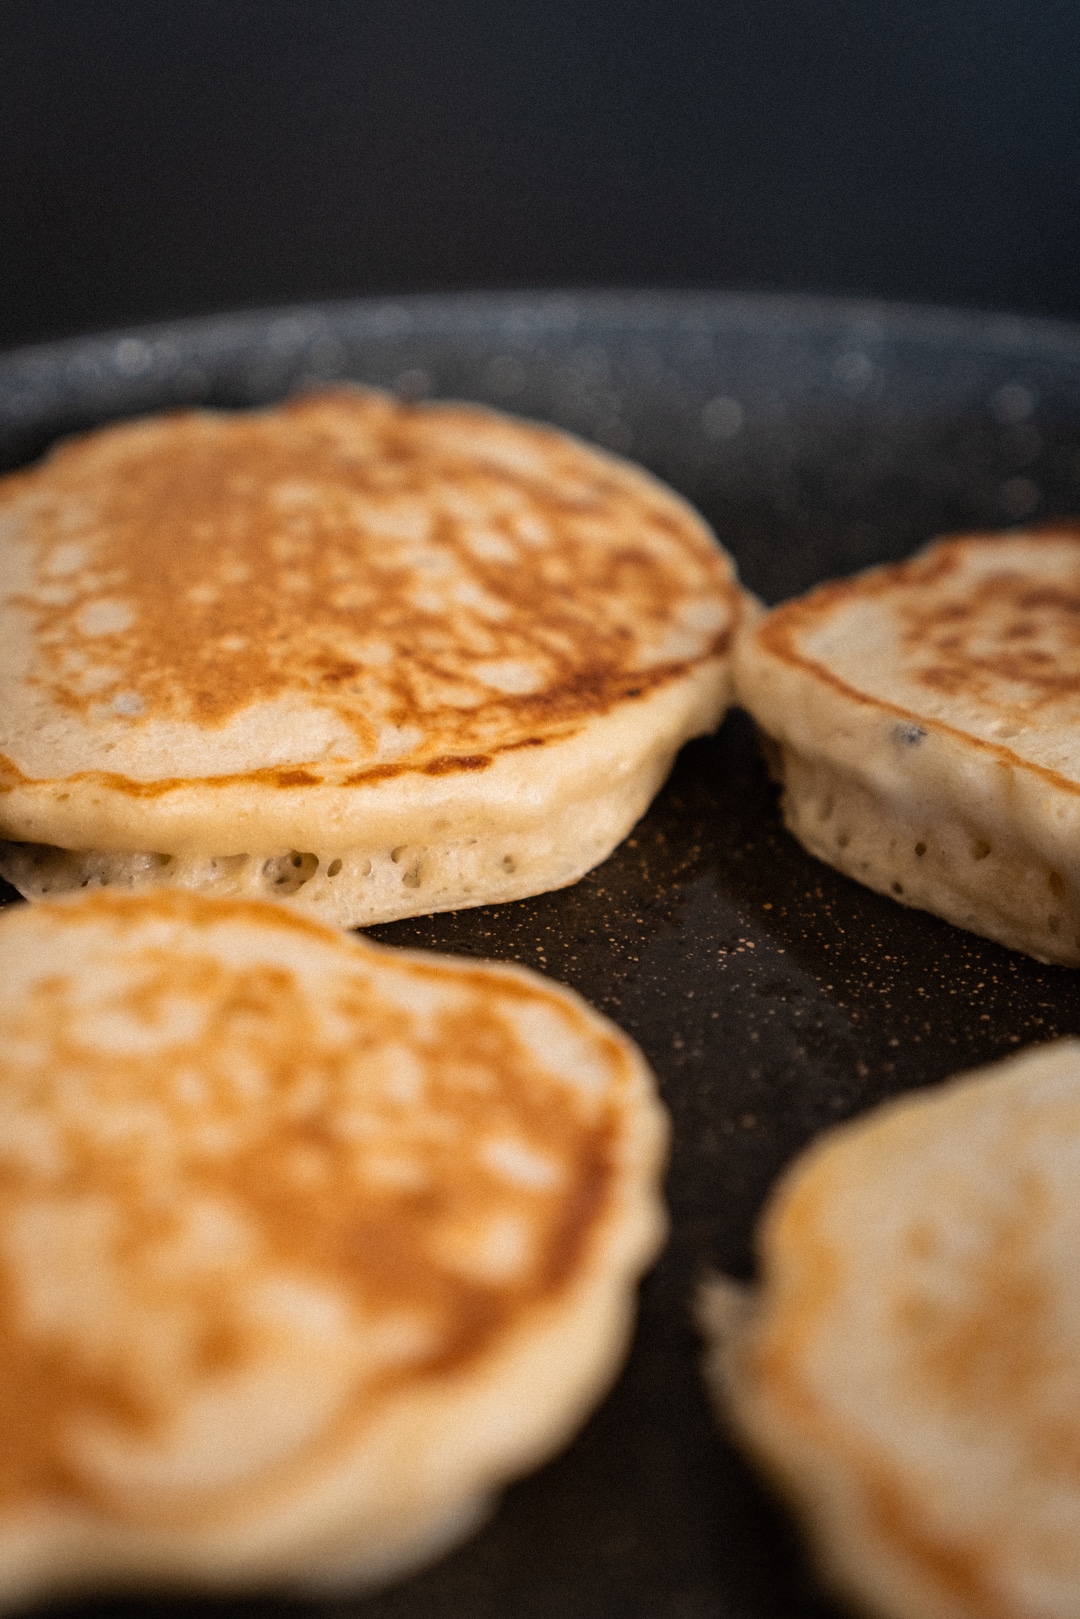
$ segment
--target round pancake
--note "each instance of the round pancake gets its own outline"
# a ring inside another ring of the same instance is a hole
[[[932,1091],[907,1097],[824,1136],[786,1172],[759,1227],[760,1287],[740,1302],[731,1283],[705,1289],[699,1316],[713,1344],[705,1370],[721,1412],[802,1516],[827,1579],[864,1610],[893,1619],[1075,1619],[1080,1603],[1080,1041],[1041,1047]]]
[[[272,905],[162,891],[139,895],[102,893],[5,911],[0,930],[0,1603],[22,1602],[59,1588],[168,1582],[227,1587],[376,1581],[435,1554],[477,1522],[504,1480],[541,1462],[566,1440],[611,1380],[631,1332],[635,1283],[666,1228],[657,1186],[666,1151],[667,1121],[637,1048],[576,996],[521,969],[380,949]]]
[[[1080,965],[1080,528],[1059,523],[1032,532],[962,536],[935,543],[908,561],[826,585],[767,614],[740,638],[735,661],[739,698],[774,742],[787,825],[813,854],[879,891],[1049,962]]]
[[[340,389],[255,413],[181,413],[109,428],[58,448],[43,463],[0,484],[0,837],[29,847],[8,849],[3,870],[30,897],[93,883],[168,884],[283,899],[344,926],[521,896],[572,882],[607,855],[645,810],[684,739],[715,726],[729,701],[728,648],[742,602],[730,562],[692,508],[643,471],[548,428],[460,404],[407,404],[375,391]]]

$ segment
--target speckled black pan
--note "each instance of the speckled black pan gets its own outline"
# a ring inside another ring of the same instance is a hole
[[[687,1304],[702,1266],[747,1273],[752,1220],[780,1167],[814,1132],[891,1094],[1060,1033],[1080,1031],[1080,974],[1036,964],[866,891],[813,861],[783,832],[748,722],[735,714],[716,738],[689,745],[654,809],[610,860],[573,889],[514,904],[374,929],[385,941],[523,961],[575,986],[639,1040],[659,1075],[677,1126],[669,1190],[675,1237],[644,1292],[641,1328],[625,1377],[574,1445],[541,1473],[511,1489],[491,1526],[439,1566],[382,1595],[336,1602],[154,1600],[82,1604],[79,1613],[184,1616],[355,1613],[358,1619],[818,1619],[834,1610],[816,1592],[787,1525],[710,1422],[699,1385]],[[939,531],[1080,512],[1080,331],[1028,320],[788,298],[674,294],[474,295],[345,304],[218,318],[101,337],[0,357],[0,455],[8,467],[28,460],[57,436],[118,416],[191,403],[237,406],[270,400],[304,383],[347,376],[422,394],[477,398],[553,421],[642,460],[696,501],[738,559],[745,582],[770,601],[881,558],[900,556]]]

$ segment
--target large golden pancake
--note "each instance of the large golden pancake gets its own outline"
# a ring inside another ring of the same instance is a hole
[[[968,536],[937,542],[909,561],[826,586],[770,612],[742,637],[736,656],[738,695],[775,742],[787,824],[812,853],[869,886],[1047,961],[1080,965],[1080,528],[1057,525],[1032,532]]]
[[[0,932],[0,1602],[21,1602],[56,1588],[164,1581],[227,1586],[376,1580],[435,1553],[474,1524],[500,1484],[561,1446],[611,1379],[630,1335],[634,1285],[665,1229],[657,1190],[667,1126],[649,1073],[633,1044],[574,995],[521,969],[378,949],[266,903],[160,892],[100,894],[5,911]]]
[[[281,898],[344,926],[522,896],[571,882],[605,857],[647,807],[684,739],[715,726],[729,699],[728,649],[741,601],[730,563],[693,509],[643,471],[552,430],[465,405],[413,405],[358,388],[302,398],[273,410],[240,414],[186,413],[114,427],[69,444],[0,486],[0,836],[25,846],[6,849],[2,870],[28,897],[96,883],[163,884]]]
[[[823,1137],[789,1169],[772,1198],[759,1230],[760,1288],[740,1302],[731,1283],[707,1288],[701,1301],[701,1322],[713,1344],[705,1369],[720,1410],[804,1519],[828,1580],[866,1611],[896,1619],[1077,1619],[1080,1597],[1080,1042],[1072,1040],[1033,1050],[937,1090],[902,1099]]]

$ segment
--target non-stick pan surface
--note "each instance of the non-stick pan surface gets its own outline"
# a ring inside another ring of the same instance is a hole
[[[364,1599],[210,1601],[179,1596],[79,1604],[79,1615],[352,1615],[364,1619],[818,1619],[835,1611],[818,1591],[786,1522],[711,1422],[700,1387],[689,1301],[704,1267],[750,1275],[752,1222],[779,1169],[817,1131],[890,1095],[1059,1034],[1080,1032],[1080,976],[1028,960],[866,891],[810,858],[784,833],[748,721],[735,713],[716,737],[689,745],[654,808],[611,859],[573,888],[515,904],[408,921],[371,930],[382,941],[520,961],[573,985],[642,1043],[676,1121],[669,1191],[674,1237],[643,1292],[640,1330],[622,1381],[573,1445],[540,1473],[510,1489],[492,1524],[450,1558],[400,1586]],[[242,406],[272,400],[302,385],[349,377],[422,395],[478,399],[557,423],[641,460],[696,501],[738,560],[745,583],[771,601],[876,560],[900,556],[939,532],[1080,512],[1080,331],[1028,320],[804,299],[681,294],[474,295],[332,305],[201,320],[0,356],[0,456],[7,467],[26,462],[58,436],[122,415],[182,405]]]

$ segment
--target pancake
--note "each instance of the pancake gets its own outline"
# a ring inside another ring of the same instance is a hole
[[[1080,1041],[1070,1040],[1032,1050],[939,1089],[901,1099],[826,1135],[788,1168],[758,1228],[761,1287],[740,1298],[732,1283],[704,1289],[699,1316],[711,1346],[705,1372],[722,1416],[802,1517],[828,1581],[865,1612],[897,1619],[1076,1619],[1080,1604]]]
[[[102,893],[6,910],[0,922],[0,1291],[0,1603],[22,1602],[58,1589],[166,1582],[217,1587],[371,1583],[434,1555],[483,1517],[500,1485],[561,1447],[611,1380],[629,1341],[636,1279],[655,1254],[666,1224],[656,1187],[666,1151],[666,1118],[637,1048],[575,995],[522,969],[377,948],[273,905],[160,890],[141,895]]]
[[[786,824],[811,853],[871,887],[1050,963],[1080,963],[1080,528],[1058,525],[1027,532],[965,536],[939,541],[906,562],[826,585],[765,615],[742,639],[736,658],[739,697],[774,743]]]
[[[729,644],[742,602],[730,562],[693,509],[645,472],[555,431],[464,404],[407,404],[377,392],[344,388],[255,413],[180,413],[112,427],[59,447],[41,465],[0,482],[0,831],[3,873],[29,898],[91,885],[163,886],[276,898],[344,927],[523,896],[573,882],[607,855],[643,813],[686,738],[715,727],[729,700]]]

